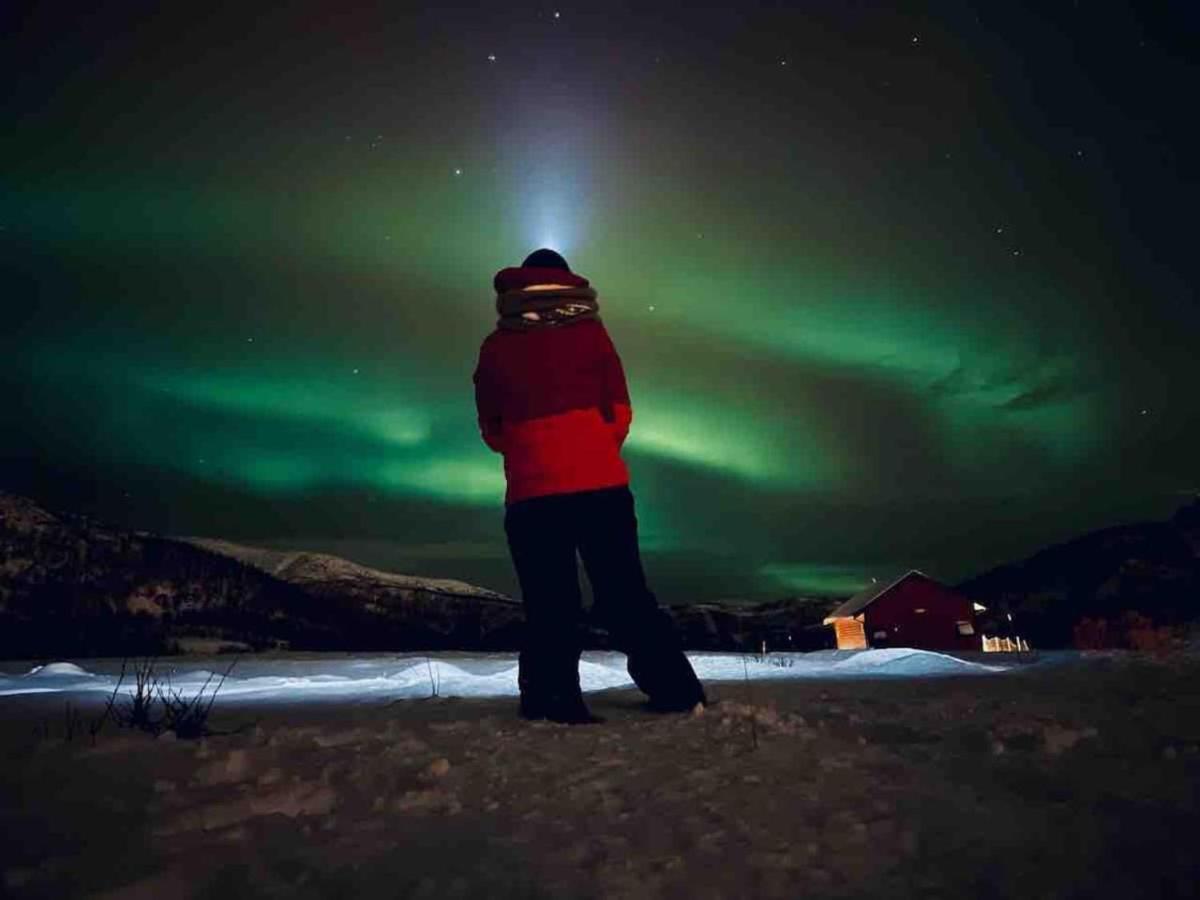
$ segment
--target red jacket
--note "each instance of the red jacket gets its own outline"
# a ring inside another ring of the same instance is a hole
[[[632,420],[632,410],[621,361],[603,323],[596,317],[527,331],[497,329],[484,339],[474,377],[478,422],[484,442],[493,450],[503,454],[507,485],[505,504],[538,496],[582,491],[629,484],[629,473],[619,454]],[[523,286],[537,282],[536,270],[507,269],[497,275],[496,284]]]

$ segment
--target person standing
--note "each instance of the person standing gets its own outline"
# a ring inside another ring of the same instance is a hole
[[[598,722],[585,705],[579,682],[582,601],[575,554],[581,558],[593,592],[596,620],[610,631],[615,646],[628,656],[628,673],[648,698],[649,708],[665,712],[690,710],[707,699],[681,644],[673,623],[647,584],[639,553],[635,508],[626,465],[619,454],[632,422],[632,408],[620,358],[599,316],[597,292],[552,249],[538,249],[519,266],[501,269],[494,277],[498,323],[481,345],[474,380],[479,429],[488,448],[503,455],[506,484],[504,526],[510,554],[521,587],[526,629],[518,663],[521,716],[570,723]]]

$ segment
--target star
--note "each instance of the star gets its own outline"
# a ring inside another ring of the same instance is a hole
[[[787,61],[788,60],[784,59],[779,61],[781,66],[785,66],[787,65]]]
[[[492,62],[496,61],[496,57],[495,54],[489,54],[487,58],[488,60]]]
[[[252,337],[247,337],[247,342],[251,342],[251,344],[254,340],[254,338]]]
[[[917,44],[919,41],[919,36],[914,35],[911,39],[912,44]]]
[[[998,234],[1002,234],[1004,229],[1002,228],[1004,227],[996,227],[995,229],[995,233]]]
[[[352,371],[352,373],[356,375],[359,374],[359,370],[358,368],[354,368]]]
[[[560,12],[558,11],[554,11],[553,16],[556,20],[560,18]]]
[[[655,310],[655,306],[651,305],[648,308],[649,311],[653,311]]]
[[[461,168],[457,168],[453,171],[456,176],[460,176],[462,174],[462,170]]]

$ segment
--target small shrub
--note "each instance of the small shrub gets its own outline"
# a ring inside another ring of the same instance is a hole
[[[1174,634],[1169,627],[1155,625],[1152,620],[1136,612],[1129,612],[1123,617],[1122,624],[1129,647],[1135,650],[1157,654],[1167,653],[1174,649],[1176,642]]]
[[[113,713],[113,717],[119,726],[133,728],[155,734],[160,731],[161,717],[155,718],[154,711],[158,679],[154,669],[155,661],[149,657],[139,663],[135,663],[134,675],[135,679],[135,688],[133,693],[129,695],[130,701]],[[125,673],[123,664],[122,677]]]
[[[84,718],[72,699],[68,698],[65,702],[63,716],[62,740],[69,743],[73,741],[75,736],[82,733],[84,726]],[[47,717],[43,717],[35,727],[33,732],[36,739],[40,741],[47,741],[51,739],[52,733],[51,720]]]
[[[1073,647],[1082,650],[1096,650],[1120,648],[1156,654],[1163,654],[1174,650],[1179,641],[1171,627],[1156,625],[1153,620],[1136,611],[1127,611],[1120,618],[1115,620],[1083,618],[1073,628]]]
[[[762,654],[742,655],[741,657],[744,663],[755,662],[753,663],[768,665],[779,668],[790,668],[795,666],[795,658],[785,656],[768,654]]]
[[[185,698],[181,692],[173,689],[168,678],[167,689],[158,688],[158,695],[163,711],[162,723],[164,730],[172,731],[180,738],[199,738],[210,733],[207,723],[212,706],[221,687],[238,660],[236,658],[223,674],[205,703],[205,693],[216,674],[211,673],[197,694],[190,698]]]
[[[1075,649],[1082,650],[1095,650],[1106,649],[1110,647],[1107,624],[1105,619],[1094,619],[1085,617],[1076,623],[1073,629],[1072,643]]]
[[[97,725],[93,737],[103,725],[104,720],[110,716],[120,727],[136,728],[154,735],[171,730],[180,738],[198,738],[210,733],[207,723],[217,694],[240,657],[233,660],[222,675],[210,694],[205,696],[216,675],[211,673],[197,694],[186,698],[182,691],[174,689],[168,675],[165,685],[154,670],[155,661],[149,658],[137,664],[134,670],[135,686],[128,703],[121,707],[114,706],[115,699],[125,672],[124,663],[118,684],[102,718]]]

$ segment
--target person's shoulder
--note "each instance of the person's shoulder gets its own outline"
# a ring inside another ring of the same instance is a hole
[[[487,355],[494,352],[497,346],[497,343],[503,333],[502,329],[497,328],[484,336],[480,344],[480,356]]]

